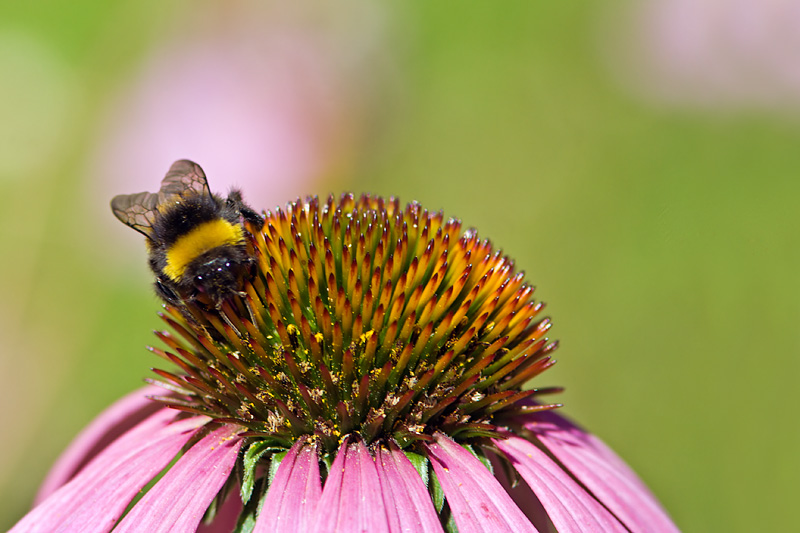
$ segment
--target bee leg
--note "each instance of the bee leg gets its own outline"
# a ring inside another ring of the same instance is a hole
[[[226,199],[228,207],[235,209],[240,214],[243,219],[253,225],[260,230],[263,226],[264,222],[264,218],[257,212],[244,203],[242,199],[241,192],[236,189],[230,191],[227,200]]]
[[[260,231],[264,224],[264,218],[258,213],[244,204],[242,204],[239,209],[240,212],[244,220],[245,220],[251,224]]]
[[[175,292],[165,284],[161,280],[161,279],[157,277],[154,285],[157,295],[162,298],[165,302],[174,306],[180,306],[181,300]]]

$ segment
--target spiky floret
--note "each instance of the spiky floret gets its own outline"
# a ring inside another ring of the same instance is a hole
[[[367,444],[391,439],[403,448],[441,431],[460,441],[481,437],[499,437],[498,428],[505,416],[554,407],[520,400],[558,389],[520,390],[523,384],[555,363],[549,355],[557,346],[544,337],[551,320],[538,317],[544,305],[533,300],[533,289],[511,262],[473,230],[462,231],[461,223],[412,203],[403,208],[398,200],[348,194],[322,202],[312,197],[266,214],[262,231],[245,222],[248,246],[256,261],[252,276],[245,281],[241,294],[226,301],[219,310],[198,300],[167,307],[162,316],[172,331],[157,333],[169,350],[151,349],[180,368],[180,372],[155,371],[174,394],[159,399],[175,408],[244,426],[248,435],[286,448],[302,436],[314,436],[327,452],[335,451],[345,436],[357,433]]]

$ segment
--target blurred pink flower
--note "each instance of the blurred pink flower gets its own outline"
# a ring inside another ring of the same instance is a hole
[[[760,109],[777,109],[800,106],[800,0],[724,0],[708,1],[686,0],[648,0],[627,3],[628,13],[615,18],[608,31],[615,39],[612,60],[628,83],[650,98],[670,103],[727,109],[745,108]]]
[[[361,16],[348,18],[346,10],[317,10],[314,17],[308,16],[316,3],[301,7],[244,3],[192,7],[191,12],[175,17],[175,30],[166,41],[155,47],[142,66],[112,102],[101,130],[93,173],[102,183],[92,189],[105,196],[147,189],[172,161],[183,158],[200,160],[221,192],[232,186],[245,187],[250,197],[279,200],[307,193],[310,183],[341,172],[353,157],[355,145],[365,125],[363,117],[378,79],[372,61],[380,44],[377,10],[362,10]],[[359,40],[352,37],[354,26],[359,28]]]

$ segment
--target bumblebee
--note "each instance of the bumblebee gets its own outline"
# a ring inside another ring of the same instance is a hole
[[[264,218],[243,202],[240,191],[233,189],[225,200],[211,193],[204,173],[200,166],[188,160],[180,160],[173,164],[164,178],[158,193],[143,193],[115,196],[111,202],[112,211],[119,220],[145,236],[149,254],[149,264],[156,277],[155,286],[158,295],[173,306],[185,301],[203,300],[219,308],[226,298],[239,293],[243,279],[253,270],[254,259],[246,243],[245,220],[260,231]]]

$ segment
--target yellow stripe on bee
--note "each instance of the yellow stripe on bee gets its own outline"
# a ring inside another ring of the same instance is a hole
[[[198,225],[186,234],[179,237],[166,253],[167,264],[163,272],[174,281],[179,281],[184,274],[187,267],[192,261],[204,253],[221,246],[242,244],[244,240],[242,226],[232,224],[224,219],[218,218]]]

